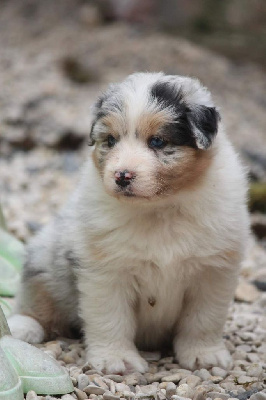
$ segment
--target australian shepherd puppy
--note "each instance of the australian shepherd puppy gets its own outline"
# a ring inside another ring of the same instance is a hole
[[[91,152],[84,166],[79,184],[60,214],[32,240],[28,248],[16,313],[9,321],[13,336],[32,343],[37,343],[57,335],[69,335],[72,329],[82,327],[86,342],[87,359],[95,368],[111,373],[122,373],[128,370],[147,371],[147,362],[138,354],[138,349],[158,349],[167,343],[172,344],[175,356],[181,366],[191,369],[219,365],[225,368],[230,366],[230,355],[222,340],[222,332],[229,305],[235,290],[239,268],[247,241],[249,228],[246,204],[246,183],[245,172],[221,125],[221,119],[208,91],[196,79],[180,76],[168,76],[161,73],[138,73],[130,76],[122,83],[113,85],[96,101],[90,137]]]

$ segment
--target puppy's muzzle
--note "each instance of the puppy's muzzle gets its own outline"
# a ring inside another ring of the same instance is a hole
[[[122,171],[116,171],[114,175],[115,177],[115,181],[117,185],[123,188],[129,185],[133,179],[134,179],[135,175],[133,172],[126,170]]]

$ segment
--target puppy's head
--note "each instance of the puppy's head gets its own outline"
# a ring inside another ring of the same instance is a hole
[[[96,146],[93,153],[94,162],[100,173],[106,190],[110,195],[120,198],[148,199],[154,200],[164,196],[170,195],[199,182],[210,163],[213,153],[211,146],[218,130],[219,114],[214,107],[211,100],[210,94],[197,80],[178,76],[166,76],[161,73],[140,73],[129,76],[123,83],[111,86],[100,98],[94,107],[94,117],[90,137],[91,144]]]

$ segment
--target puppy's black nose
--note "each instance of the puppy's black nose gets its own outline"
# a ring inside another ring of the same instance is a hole
[[[115,174],[115,181],[117,185],[121,187],[125,187],[129,185],[134,177],[134,173],[127,170],[123,170],[125,171],[116,171]]]

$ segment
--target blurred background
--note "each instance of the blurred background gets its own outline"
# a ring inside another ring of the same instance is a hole
[[[197,77],[211,90],[222,115],[224,123],[231,138],[248,168],[251,185],[252,228],[263,245],[266,237],[266,23],[266,0],[90,0],[0,0],[0,197],[9,230],[24,241],[48,221],[64,201],[75,184],[79,169],[87,153],[87,140],[91,122],[90,107],[98,95],[110,82],[122,80],[127,74],[137,71],[162,71],[172,74],[183,74]]]

